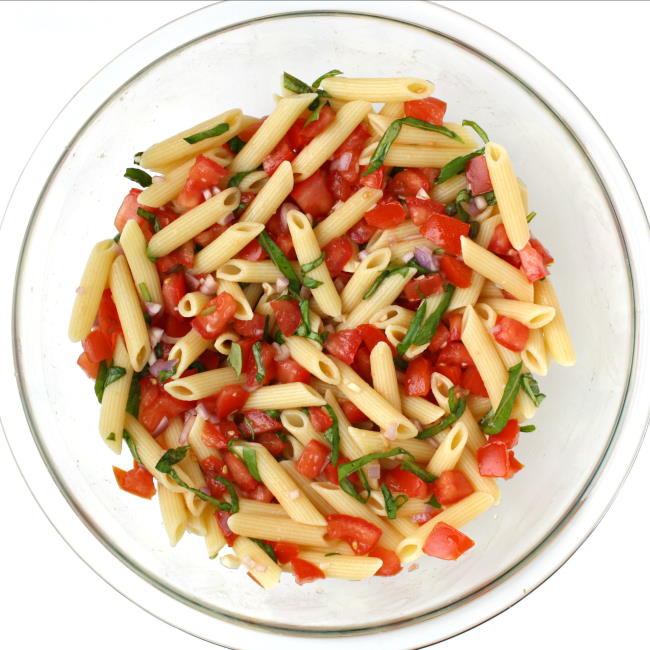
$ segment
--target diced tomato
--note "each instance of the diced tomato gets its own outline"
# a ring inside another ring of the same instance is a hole
[[[339,454],[339,458],[336,467],[330,462],[326,465],[323,471],[325,477],[329,482],[337,485],[339,484],[338,477],[338,467],[345,463],[349,462],[351,460],[341,454]],[[352,483],[356,485],[360,484],[358,473],[356,472],[348,476]]]
[[[474,490],[471,484],[462,472],[455,470],[448,470],[443,472],[433,484],[432,491],[438,501],[442,505],[450,505],[472,494]]]
[[[376,547],[368,553],[369,556],[378,558],[382,560],[382,566],[376,571],[374,575],[381,576],[392,576],[398,574],[402,568],[399,558],[395,552],[376,545]]]
[[[391,348],[394,355],[395,351],[393,346],[385,335],[384,331],[371,324],[362,324],[356,328],[362,338],[363,342],[371,353],[373,349],[379,342],[386,342]]]
[[[228,469],[228,475],[232,481],[239,487],[248,491],[255,489],[258,484],[256,480],[251,475],[242,460],[235,454],[229,451],[223,451],[223,457]]]
[[[274,300],[270,302],[272,308],[279,328],[283,335],[288,337],[293,335],[298,327],[302,322],[302,317],[297,300]]]
[[[221,510],[215,510],[214,515],[221,531],[223,534],[228,546],[232,547],[235,540],[239,536],[232,532],[228,525],[228,520],[230,516],[229,512]]]
[[[424,553],[437,558],[445,560],[455,560],[468,550],[474,546],[473,540],[457,529],[443,522],[439,522],[434,527],[423,546]]]
[[[264,432],[256,436],[255,441],[261,444],[275,457],[279,456],[285,449],[287,443],[280,439],[277,433],[269,432]]]
[[[241,250],[237,255],[238,258],[252,261],[260,261],[268,258],[266,251],[262,247],[258,240],[254,239]]]
[[[459,259],[448,255],[443,255],[440,259],[440,269],[450,283],[459,288],[465,288],[471,286],[472,276],[472,269]]]
[[[399,202],[393,202],[379,205],[365,213],[364,217],[367,223],[377,228],[386,229],[394,228],[400,225],[406,218],[406,212]]]
[[[99,330],[111,339],[111,347],[114,349],[116,337],[122,331],[116,307],[112,299],[112,294],[108,288],[102,294],[97,316],[97,323]]]
[[[114,475],[119,486],[123,490],[140,497],[150,499],[157,493],[153,481],[153,477],[144,467],[134,460],[133,463],[133,469],[126,471],[114,466],[113,469]]]
[[[228,175],[228,170],[205,156],[198,155],[194,164],[190,169],[187,179],[183,188],[174,202],[180,207],[188,210],[198,205],[204,200],[203,195],[204,190],[220,185],[219,184],[223,178]]]
[[[214,448],[222,450],[227,448],[228,442],[233,438],[238,438],[240,433],[235,424],[228,419],[218,423],[204,422],[202,436],[202,440],[205,445]]]
[[[135,220],[138,224],[146,240],[149,241],[153,235],[152,227],[146,219],[138,215],[137,210],[140,208],[149,209],[138,203],[137,198],[142,190],[133,188],[124,198],[115,218],[114,223],[117,230],[121,233],[125,226],[128,220]]]
[[[271,237],[276,244],[281,250],[287,259],[292,260],[297,260],[296,255],[291,237],[291,235],[287,232]]]
[[[480,475],[488,477],[499,477],[503,478],[507,476],[509,472],[509,458],[507,445],[503,442],[491,440],[477,449],[477,459]]]
[[[439,353],[436,362],[437,364],[441,364],[466,366],[475,365],[469,353],[462,342],[458,341],[454,341],[448,343]]]
[[[488,394],[482,379],[477,369],[473,366],[469,366],[463,370],[460,385],[472,394],[484,397],[488,397]]]
[[[542,256],[535,247],[534,248],[529,242],[526,246],[518,251],[521,261],[522,269],[530,283],[535,282],[549,275],[549,273],[545,266]]]
[[[511,478],[522,469],[524,468],[524,465],[515,458],[514,452],[510,450],[508,453],[509,463],[509,469],[508,474],[504,477],[507,479]]]
[[[329,168],[327,174],[327,180],[329,189],[333,197],[338,201],[346,201],[354,193],[354,185],[344,178],[343,173],[335,169]]]
[[[300,207],[303,212],[311,214],[314,217],[321,217],[327,215],[335,201],[327,186],[325,174],[322,170],[318,170],[311,176],[305,180],[296,184],[291,192],[291,196]]]
[[[430,382],[432,370],[432,364],[430,360],[424,356],[420,356],[410,361],[405,374],[404,384],[405,392],[408,396],[424,396],[428,394],[431,388]]]
[[[402,197],[415,196],[421,190],[428,192],[430,188],[430,183],[426,175],[418,168],[407,168],[394,175],[388,182],[388,189],[396,195]]]
[[[332,426],[333,420],[325,409],[320,407],[309,407],[309,416],[311,424],[317,432],[322,433]]]
[[[259,129],[263,123],[267,118],[267,116],[265,116],[251,124],[240,132],[238,136],[243,142],[247,143]]]
[[[194,259],[194,243],[191,241],[185,243],[170,253],[156,260],[156,266],[159,273],[163,274],[175,270],[179,266],[183,266],[188,269],[193,267]]]
[[[375,189],[381,189],[384,187],[385,177],[385,168],[382,166],[373,172],[365,176],[363,175],[369,166],[365,165],[360,170],[360,185]]]
[[[359,124],[333,154],[331,165],[346,183],[355,184],[359,181],[359,160],[361,152],[370,134],[364,126]]]
[[[167,314],[164,327],[165,332],[169,337],[179,338],[187,334],[192,327],[191,320],[172,314]]]
[[[226,328],[229,322],[233,317],[237,308],[237,304],[234,298],[228,292],[223,292],[209,301],[201,312],[192,319],[192,326],[204,339],[216,339]]]
[[[466,178],[469,189],[474,196],[486,193],[492,191],[493,189],[489,174],[486,160],[484,155],[473,157],[469,160],[466,166]]]
[[[461,251],[460,236],[469,236],[470,224],[448,216],[434,213],[427,220],[420,228],[421,234],[439,247],[443,248],[446,252],[452,255],[460,255]]]
[[[449,329],[449,341],[461,341],[462,326],[462,322],[463,314],[459,312],[455,312],[448,315],[446,319]]]
[[[92,379],[96,379],[98,374],[100,362],[91,362],[90,360],[84,351],[78,358],[77,363],[84,371],[88,377]]]
[[[496,226],[492,237],[488,246],[488,250],[500,256],[508,255],[513,248],[510,242],[503,224],[501,223]]]
[[[163,302],[166,313],[178,316],[178,305],[183,296],[187,293],[186,286],[185,276],[183,271],[177,271],[166,276],[162,283],[162,290]]]
[[[414,224],[420,226],[425,223],[430,216],[435,213],[440,214],[444,214],[445,205],[429,199],[418,198],[418,197],[410,196],[406,198],[406,202],[409,214]]]
[[[219,499],[225,494],[227,487],[216,479],[224,475],[225,464],[221,459],[214,455],[203,458],[199,463],[204,475],[206,484],[212,497]]]
[[[415,474],[411,472],[398,467],[388,471],[384,476],[383,481],[392,492],[400,494],[405,494],[410,498],[418,498],[423,499],[427,498],[429,491],[427,483]]]
[[[354,360],[362,340],[361,334],[355,329],[340,330],[340,331],[330,335],[325,342],[325,349],[331,354],[335,356],[349,366]]]
[[[140,421],[150,433],[154,432],[163,418],[171,419],[182,414],[189,409],[193,408],[195,402],[179,400],[171,396],[161,385],[158,381],[149,376],[145,376],[140,381],[141,396],[140,400],[138,418]]]
[[[208,349],[200,355],[199,360],[207,370],[214,370],[220,367],[222,358],[222,356],[214,350]],[[242,345],[242,352],[244,348]],[[240,340],[240,346],[242,344]]]
[[[429,97],[419,100],[406,101],[404,104],[404,111],[406,116],[418,119],[440,126],[442,125],[447,106],[446,102],[433,97]]]
[[[404,298],[409,301],[420,301],[421,299],[435,294],[442,293],[443,289],[443,284],[441,276],[437,272],[423,277],[409,281],[403,290]]]
[[[445,376],[451,380],[454,385],[459,385],[461,381],[462,377],[462,369],[460,366],[452,365],[434,365],[433,372],[437,372]]]
[[[349,544],[355,554],[360,555],[365,554],[374,548],[382,535],[381,529],[373,524],[363,519],[342,514],[331,514],[326,516],[327,522],[327,534],[329,538],[342,540]]]
[[[259,341],[263,338],[265,323],[266,320],[264,315],[258,313],[254,313],[253,318],[248,320],[233,319],[232,324],[235,332],[244,337],[249,338],[255,341]]]
[[[194,237],[193,241],[201,247],[205,247],[211,243],[227,229],[227,225],[214,224]]]
[[[548,265],[553,263],[554,259],[548,250],[544,247],[540,241],[535,238],[530,238],[530,244],[540,255],[542,259],[543,265]]]
[[[98,329],[92,329],[82,342],[83,349],[89,361],[93,363],[98,363],[110,359],[113,351],[111,338]]]
[[[489,436],[489,442],[500,442],[506,445],[507,449],[511,449],[517,445],[519,438],[519,422],[515,419],[509,419],[505,427],[497,434]]]
[[[353,368],[366,382],[372,384],[372,376],[370,358],[370,354],[368,350],[365,346],[360,346],[355,357]]]
[[[316,580],[325,578],[325,575],[321,569],[315,565],[303,559],[296,557],[290,561],[295,578],[297,584],[301,585],[312,582]]]
[[[257,376],[260,372],[252,350],[249,354],[246,366],[247,372],[247,384],[250,386],[261,386],[269,384],[276,376],[276,363],[274,358],[276,353],[274,347],[270,344],[263,342],[260,345],[260,359],[264,370],[262,380],[258,381]]]
[[[296,558],[301,550],[297,544],[288,542],[277,541],[269,543],[273,549],[279,564],[285,564]]]
[[[241,409],[247,401],[249,394],[240,384],[232,384],[221,389],[218,394],[216,400],[216,415],[220,418],[225,418],[232,413]]]
[[[497,342],[509,349],[515,351],[520,351],[524,349],[529,337],[530,329],[520,322],[512,318],[506,316],[498,315],[496,321],[495,326],[490,330]]]
[[[352,257],[354,253],[354,249],[349,238],[344,236],[335,238],[328,243],[322,250],[326,253],[325,262],[329,272],[332,277],[338,276],[343,270],[345,266]]]
[[[329,105],[326,104],[321,107],[318,119],[306,124],[305,118],[299,118],[291,127],[287,135],[292,148],[299,151],[303,148],[313,139],[322,132],[334,121],[336,114]]]
[[[429,345],[428,349],[433,353],[435,353],[446,345],[450,337],[449,331],[446,326],[442,323],[440,323]]]
[[[279,383],[288,383],[297,382],[308,383],[311,378],[311,373],[291,358],[285,360],[276,362],[276,375]]]
[[[264,157],[262,162],[263,168],[267,175],[271,176],[280,165],[285,161],[292,161],[296,156],[286,138],[283,138],[276,146],[271,153]]]
[[[243,412],[244,417],[246,418],[252,427],[252,431],[248,432],[252,435],[256,436],[259,434],[266,432],[274,432],[281,431],[283,427],[280,421],[273,418],[263,411],[255,409],[249,410]]]
[[[351,240],[358,244],[362,244],[368,242],[372,236],[377,230],[377,228],[368,224],[363,218],[357,224],[348,230],[347,234]]]
[[[330,454],[330,449],[326,446],[313,438],[305,447],[296,464],[296,470],[312,481],[321,474],[328,461]]]
[[[354,424],[368,420],[368,418],[365,413],[358,408],[353,402],[349,401],[341,401],[340,405],[346,417],[352,425]]]
[[[288,224],[282,220],[279,209],[273,215],[266,223],[266,229],[272,237],[280,234],[289,233]]]

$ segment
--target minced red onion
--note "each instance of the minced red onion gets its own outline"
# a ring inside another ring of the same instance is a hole
[[[229,225],[233,223],[236,219],[236,218],[233,212],[230,212],[220,219],[220,224],[223,225]]]
[[[190,273],[185,271],[185,280],[187,285],[189,289],[194,290],[198,289],[200,285],[200,280]]]
[[[381,475],[381,467],[377,464],[370,464],[367,469],[367,477],[372,480],[379,479]]]
[[[80,295],[84,293],[85,292],[85,288],[81,286],[80,286],[76,288],[76,293]]]
[[[344,171],[348,170],[352,161],[352,152],[345,152],[339,156],[332,161],[330,165],[330,170]]]
[[[157,327],[150,327],[148,331],[149,335],[149,339],[151,347],[154,348],[161,339],[164,333],[164,329]]]
[[[152,177],[152,184],[157,184],[161,183],[165,181],[165,176],[161,175],[157,175]]]
[[[280,218],[283,230],[288,230],[287,217],[289,211],[294,210],[299,210],[298,206],[291,202],[286,202],[281,205],[280,210]]]
[[[414,418],[409,418],[410,420],[414,425],[418,431],[422,431],[423,427],[424,428],[420,421]]]
[[[282,293],[289,285],[289,281],[286,277],[282,276],[276,281],[275,288],[277,292],[278,293]]]
[[[167,427],[168,427],[169,421],[166,415],[160,421],[156,428],[155,429],[152,433],[152,436],[155,438],[164,432]]]
[[[473,199],[475,207],[480,211],[482,211],[487,208],[488,204],[486,200],[483,196],[478,196]]]
[[[210,296],[211,295],[216,295],[218,286],[213,274],[207,274],[202,280],[200,284],[199,290],[202,294]]]
[[[428,193],[423,188],[419,188],[416,194],[416,198],[421,199],[427,200],[431,198],[430,197]]]
[[[162,309],[162,305],[158,303],[147,301],[144,302],[145,309],[148,315],[153,317],[159,313]]]
[[[182,430],[179,436],[178,441],[179,445],[184,445],[188,442],[189,434],[193,426],[196,419],[196,414],[186,419]]]
[[[369,252],[365,250],[361,250],[358,254],[358,259],[361,261],[365,260],[369,255],[370,254]]]
[[[274,359],[276,361],[283,361],[287,360],[290,356],[290,352],[288,346],[285,344],[281,344],[281,345],[276,342],[272,344],[275,350]]]
[[[307,300],[311,297],[312,293],[310,289],[304,286],[300,288],[300,296],[303,300]]]
[[[250,386],[246,384],[242,386],[248,393],[253,392],[257,390],[260,386],[256,385]]]
[[[173,345],[177,343],[182,337],[172,337],[164,333],[162,334],[161,340],[162,342]]]
[[[465,208],[469,215],[473,217],[479,214],[481,210],[478,209],[474,203],[475,202],[470,202],[465,204],[466,208]]]
[[[218,423],[220,420],[217,416],[209,411],[203,403],[199,402],[196,407],[196,411],[197,415],[201,417],[201,418],[214,424]]]
[[[158,359],[149,367],[149,371],[152,376],[157,378],[161,372],[171,372],[175,369],[177,362],[174,360],[168,360]]]
[[[384,432],[384,436],[389,440],[395,440],[397,437],[397,433],[398,423],[394,422],[390,423]]]
[[[211,190],[206,188],[207,189],[204,189],[202,193],[204,200],[206,200],[206,201],[212,197],[212,193]]]
[[[414,250],[414,257],[418,264],[425,268],[429,270],[437,270],[437,263],[434,259],[433,253],[429,248],[417,246]]]
[[[203,486],[205,487],[200,488],[200,491],[209,496],[211,496],[211,494],[209,489],[207,486]]]

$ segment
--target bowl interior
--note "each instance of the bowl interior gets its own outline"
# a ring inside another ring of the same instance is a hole
[[[160,59],[109,98],[80,131],[54,171],[36,209],[18,275],[16,326],[20,379],[28,415],[45,460],[71,504],[103,543],[145,578],[174,596],[208,612],[268,626],[320,630],[362,629],[406,620],[454,605],[498,578],[540,546],[581,494],[606,449],[615,427],[631,360],[633,315],[626,256],[614,215],[596,174],[568,130],[540,99],[502,69],[473,50],[428,30],[386,19],[350,15],[314,14],[265,19],[207,35]],[[68,317],[87,252],[95,241],[113,235],[112,219],[130,183],[121,177],[135,152],[179,130],[236,105],[252,116],[269,114],[284,70],[309,81],[335,67],[352,76],[419,76],[436,81],[436,95],[448,102],[448,120],[473,119],[509,149],[518,174],[528,184],[531,210],[537,211],[533,231],[554,254],[553,276],[577,350],[578,366],[569,369],[554,367],[540,383],[548,397],[534,421],[538,431],[522,435],[517,454],[527,469],[503,486],[502,503],[466,529],[477,546],[456,564],[424,557],[415,571],[354,584],[329,579],[298,588],[288,575],[276,590],[266,594],[241,572],[229,570],[207,558],[201,540],[187,535],[176,548],[169,548],[157,506],[117,490],[110,465],[128,466],[129,458],[114,459],[95,433],[98,411],[91,385],[74,363],[80,348],[66,341]],[[606,344],[616,336],[616,349]]]

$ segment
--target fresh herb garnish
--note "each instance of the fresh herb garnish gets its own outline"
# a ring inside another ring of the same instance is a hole
[[[130,434],[127,430],[123,430],[123,437],[128,447],[133,458],[137,462],[142,465],[142,462],[137,450],[136,444],[134,440]]]
[[[414,258],[407,262],[406,266],[417,270],[418,274],[426,275],[430,275],[438,272],[434,270],[421,266]]]
[[[239,136],[235,136],[226,142],[233,153],[237,154],[246,144]]]
[[[252,477],[258,482],[262,483],[262,480],[260,476],[257,461],[256,451],[248,447],[242,447],[242,460]]]
[[[131,167],[125,170],[124,177],[137,183],[143,187],[149,187],[152,183],[152,177],[148,173],[141,169]]]
[[[302,274],[305,274],[319,267],[324,261],[326,257],[326,252],[322,252],[320,256],[311,262],[301,265],[300,269]]]
[[[277,563],[277,557],[272,547],[267,543],[262,540],[255,538],[248,538],[260,547],[273,561]]]
[[[436,184],[439,184],[464,171],[469,160],[477,156],[484,154],[485,150],[482,148],[480,149],[460,157],[455,158],[441,168]]]
[[[340,553],[335,552],[332,552],[324,554],[324,557],[327,557],[341,555]]]
[[[300,290],[300,281],[293,267],[282,251],[266,232],[262,232],[258,238],[259,243],[269,256],[281,273],[285,277],[289,280],[289,288],[293,294],[298,294]]]
[[[448,307],[456,287],[448,283],[444,290],[443,296],[440,302],[436,308],[424,323],[421,329],[416,330],[413,345],[419,345],[428,344],[436,333],[441,319]]]
[[[126,374],[126,369],[123,367],[112,365],[107,369],[106,377],[104,384],[104,388],[105,388],[112,383],[118,380]]]
[[[238,377],[241,375],[243,363],[241,346],[238,342],[233,342],[229,353],[227,358],[227,362],[230,366],[236,373]]]
[[[507,423],[512,411],[513,406],[521,385],[522,365],[522,361],[508,369],[508,379],[506,383],[502,397],[496,410],[488,412],[479,422],[484,432],[488,435],[492,435],[500,433]]]
[[[489,206],[497,205],[495,204],[497,203],[494,191],[489,191],[474,198],[482,197],[485,200]]]
[[[402,462],[401,468],[410,472],[414,474],[424,481],[428,483],[434,482],[437,478],[436,476],[426,470],[422,468],[414,462],[408,459],[403,459]]]
[[[311,326],[310,315],[309,300],[300,299],[299,302],[299,307],[302,318],[302,322],[297,329],[295,333],[298,336],[304,337],[315,341],[321,344],[324,342],[324,338],[316,332],[312,331]]]
[[[535,217],[537,213],[535,212],[530,212],[526,217],[527,222],[530,223]]]
[[[325,409],[332,420],[332,424],[323,434],[325,438],[331,445],[332,450],[331,457],[331,461],[334,466],[338,465],[340,441],[340,435],[338,418],[332,407],[327,403],[323,408]]]
[[[228,182],[228,187],[237,187],[245,177],[251,173],[256,170],[245,171],[239,172],[233,175]]]
[[[396,267],[386,269],[380,273],[371,286],[363,295],[364,300],[369,298],[374,294],[385,279],[393,275],[398,274],[405,278],[412,266],[408,265],[403,265]]]
[[[103,395],[105,383],[107,372],[107,366],[106,361],[101,361],[98,370],[97,375],[94,386],[95,393],[99,402],[101,403]]]
[[[436,424],[430,427],[424,429],[417,434],[417,439],[427,439],[432,437],[443,431],[455,423],[462,415],[466,407],[466,398],[457,399],[455,386],[450,386],[448,393],[448,404],[450,413]]]
[[[531,373],[526,373],[521,375],[521,387],[537,407],[542,403],[546,395],[540,392],[538,383]]]
[[[203,140],[221,135],[229,130],[229,125],[226,123],[220,123],[210,129],[190,135],[183,140],[189,144],[194,144]]]
[[[273,410],[264,410],[265,414],[272,418],[276,420],[280,419],[281,415],[279,410],[271,409]]]
[[[313,289],[317,288],[323,284],[324,283],[308,276],[303,276],[302,281],[303,286],[307,287],[305,288]]]
[[[408,501],[408,496],[404,494],[401,494],[396,497],[394,497],[388,487],[383,482],[380,486],[384,500],[386,513],[388,519],[396,519],[398,509]]]
[[[205,365],[199,360],[198,359],[189,365],[190,370],[191,369],[195,369],[199,372],[204,372],[206,369]]]
[[[152,226],[153,232],[159,232],[161,229],[161,227],[156,214],[143,208],[139,207],[137,209],[137,215],[147,220]]]
[[[115,438],[115,433],[113,433],[111,432],[107,437],[106,435],[106,440],[113,441],[115,441],[116,437]]]
[[[140,381],[141,377],[148,371],[146,367],[144,370],[139,373],[134,373],[131,383],[126,407],[127,412],[137,418],[138,416],[141,392]]]
[[[313,89],[317,89],[320,85],[323,80],[331,77],[338,76],[343,74],[343,72],[337,69],[333,69],[325,73],[319,77],[313,82],[312,87]]]
[[[438,501],[435,496],[436,495],[432,495],[428,501],[427,500],[426,504],[432,506],[433,508],[440,509],[442,508],[441,504]]]
[[[164,382],[171,378],[175,373],[178,365],[178,361],[176,361],[173,366],[170,370],[163,370],[158,374],[157,378],[160,383]]]
[[[264,379],[266,375],[266,371],[264,365],[261,354],[261,342],[257,341],[252,348],[254,359],[256,364],[257,370],[255,377],[258,384],[261,384]]]
[[[270,330],[270,318],[269,314],[266,314],[265,316],[262,340],[266,342],[272,342],[269,332]]]
[[[403,356],[415,339],[420,330],[420,329],[425,317],[427,306],[427,301],[423,300],[420,304],[413,318],[410,323],[406,333],[404,337],[397,346],[397,351],[400,356]]]
[[[133,159],[133,164],[140,165],[141,161],[141,156],[142,156],[144,152],[141,151],[134,154]]]
[[[461,221],[468,222],[470,221],[470,216],[467,212],[462,205],[462,202],[467,202],[471,200],[471,196],[467,189],[462,189],[455,198],[456,215]]]
[[[531,432],[536,430],[536,429],[535,425],[525,425],[520,427],[520,432]]]
[[[486,144],[489,142],[489,138],[487,134],[476,122],[469,120],[462,120],[462,126],[469,126],[478,134],[482,141]]]
[[[325,90],[318,88],[318,86],[324,78],[334,76],[342,73],[336,70],[331,70],[320,77],[314,82],[315,86],[310,86],[287,72],[283,73],[283,87],[297,94],[314,93],[318,95],[308,107],[309,110],[314,111],[319,107],[320,98],[325,98],[330,96]]]
[[[142,282],[138,284],[138,287],[140,291],[142,297],[145,302],[151,302],[152,299],[150,294],[146,283]]]
[[[328,107],[330,102],[326,101],[322,103],[319,103],[306,120],[303,126],[303,128],[312,122],[319,120],[321,109],[322,111],[323,106],[328,105]]]

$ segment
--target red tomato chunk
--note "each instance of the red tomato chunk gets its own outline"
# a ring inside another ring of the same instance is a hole
[[[474,489],[463,473],[457,470],[449,470],[443,472],[433,484],[432,491],[438,501],[442,505],[450,505],[457,502],[473,493]]]
[[[327,536],[333,539],[340,539],[349,544],[355,554],[362,555],[370,551],[375,547],[381,536],[382,532],[380,528],[363,519],[341,514],[331,514],[326,516],[327,522]]]
[[[296,464],[296,470],[312,481],[321,474],[328,461],[330,453],[330,449],[316,440],[311,440],[305,447]]]
[[[498,343],[511,350],[516,351],[522,351],[525,347],[528,340],[530,329],[518,321],[509,317],[498,315],[496,321],[495,325],[491,330],[491,332]]]
[[[439,126],[443,124],[443,120],[447,106],[446,102],[432,97],[428,97],[420,100],[406,101],[404,104],[404,111],[406,116],[413,117]]]
[[[423,546],[423,552],[434,557],[445,560],[457,560],[461,555],[474,546],[473,540],[457,529],[443,522],[439,522],[435,526]]]
[[[134,460],[133,465],[133,469],[126,471],[114,466],[113,469],[114,475],[119,486],[123,490],[142,498],[151,499],[156,493],[152,475],[142,466],[138,462]]]
[[[356,329],[352,330],[342,330],[329,336],[325,343],[325,347],[328,352],[335,356],[348,365],[352,364],[362,341],[361,335]]]

